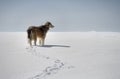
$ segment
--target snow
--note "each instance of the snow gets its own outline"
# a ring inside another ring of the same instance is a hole
[[[118,32],[48,32],[45,43],[44,47],[37,46],[33,46],[32,49],[27,42],[27,34],[24,32],[1,32],[0,35],[0,79],[120,79],[120,33]]]

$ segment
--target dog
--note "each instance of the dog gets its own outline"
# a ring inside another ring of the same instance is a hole
[[[28,36],[28,42],[30,45],[31,47],[32,45],[32,39],[34,42],[35,47],[36,46],[37,38],[39,39],[39,45],[44,46],[44,43],[46,35],[49,29],[54,27],[51,22],[49,22],[47,21],[44,25],[36,26],[29,26],[27,30],[27,36],[28,34],[27,38]]]

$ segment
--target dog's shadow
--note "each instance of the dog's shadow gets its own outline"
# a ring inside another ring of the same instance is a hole
[[[70,46],[66,45],[45,45],[41,46],[37,45],[39,47],[47,47],[45,48],[57,47],[70,48]]]

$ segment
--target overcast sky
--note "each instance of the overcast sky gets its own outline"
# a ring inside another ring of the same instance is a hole
[[[50,21],[55,27],[52,31],[93,31],[107,31],[111,32],[115,31],[116,32],[120,32],[120,0],[0,0],[0,31],[26,31],[27,27],[33,25],[40,25],[47,21]]]

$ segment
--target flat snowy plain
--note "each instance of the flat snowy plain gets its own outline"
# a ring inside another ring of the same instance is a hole
[[[0,35],[0,79],[120,79],[120,33],[118,32],[48,32],[45,43],[44,47],[37,46],[29,47],[28,43],[27,42],[27,36],[26,32],[1,32]]]

